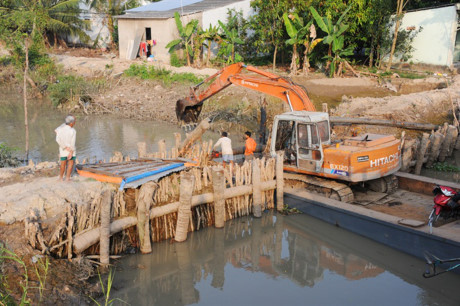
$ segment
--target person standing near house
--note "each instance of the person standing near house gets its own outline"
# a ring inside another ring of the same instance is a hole
[[[76,130],[73,128],[75,124],[76,120],[74,116],[68,115],[65,119],[65,123],[55,129],[56,135],[56,141],[59,146],[60,170],[59,176],[59,180],[63,180],[64,175],[66,172],[66,181],[70,181],[70,177],[74,164],[76,157],[76,149],[75,145],[76,139]]]
[[[220,145],[222,149],[223,164],[225,168],[225,165],[228,161],[233,167],[233,151],[231,143],[231,139],[227,137],[229,136],[228,135],[225,131],[221,133],[221,138],[214,144],[213,148],[215,148]]]
[[[244,135],[245,141],[245,151],[244,153],[245,161],[250,161],[254,159],[254,152],[256,149],[257,145],[254,139],[252,138],[251,137],[251,132],[247,131],[246,131]]]

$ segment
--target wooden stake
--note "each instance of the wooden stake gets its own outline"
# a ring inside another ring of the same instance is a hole
[[[160,158],[166,158],[166,143],[164,139],[161,139],[158,143]]]
[[[195,177],[190,173],[181,172],[180,195],[180,205],[178,211],[178,215],[177,219],[176,230],[175,241],[180,242],[184,242],[187,238],[187,234],[189,226],[190,214],[191,216],[192,193],[194,189],[195,181]]]
[[[110,214],[112,198],[111,191],[109,190],[105,190],[102,195],[101,221],[100,236],[100,263],[105,266],[109,265],[110,247]]]
[[[212,168],[212,175],[214,195],[214,200],[215,222],[215,227],[220,228],[224,227],[225,221],[225,200],[224,196],[225,186],[224,169]]]
[[[414,173],[417,175],[419,175],[421,171],[422,166],[424,161],[425,154],[429,143],[429,134],[425,133],[423,133],[422,139],[421,141],[419,150],[417,156],[417,160]]]
[[[284,188],[283,167],[284,155],[283,151],[279,151],[278,153],[277,151],[276,162],[276,193],[277,209],[278,211],[282,211],[284,206]]]
[[[138,154],[138,158],[141,158],[146,157],[147,151],[146,147],[146,143],[144,142],[139,142],[138,144],[137,142]]]
[[[149,221],[150,207],[152,203],[153,194],[158,187],[157,183],[149,182],[141,186],[138,197],[136,200],[137,208],[137,228],[139,237],[140,247],[140,251],[144,254],[151,253],[152,251],[150,237],[150,225]]]
[[[260,184],[261,179],[259,163],[257,159],[254,159],[252,163],[252,174],[253,196],[253,215],[258,218],[261,217],[262,209],[262,200]]]
[[[442,143],[444,139],[444,135],[439,132],[435,132],[433,135],[431,150],[426,166],[431,167],[438,157],[440,152],[440,148]]]

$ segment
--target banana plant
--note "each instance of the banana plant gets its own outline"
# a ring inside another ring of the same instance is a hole
[[[342,61],[340,56],[347,56],[352,54],[351,46],[344,50],[344,37],[343,35],[350,25],[344,23],[344,19],[346,15],[351,8],[350,5],[343,13],[334,25],[333,21],[327,17],[321,17],[317,11],[311,6],[310,9],[312,15],[320,29],[328,35],[323,38],[322,42],[328,45],[328,67],[330,64],[330,76],[334,76],[336,73],[337,64]]]
[[[173,52],[176,47],[184,48],[185,50],[187,61],[187,65],[191,67],[191,59],[193,56],[193,35],[196,31],[198,26],[198,20],[194,19],[187,23],[184,28],[180,16],[176,11],[174,15],[176,24],[179,34],[180,38],[171,41],[167,44],[165,48],[169,48],[169,53]]]
[[[291,61],[290,69],[292,74],[296,74],[297,72],[299,59],[298,50],[297,52],[298,45],[303,44],[306,34],[308,31],[311,23],[304,25],[303,19],[298,16],[297,13],[288,14],[284,12],[283,19],[285,24],[286,30],[290,38],[285,43],[293,46],[293,51]]]
[[[243,44],[244,42],[239,36],[238,30],[236,28],[230,29],[223,23],[219,20],[219,24],[224,33],[221,36],[225,44],[226,45],[222,47],[227,49],[224,50],[227,55],[231,55],[228,58],[227,63],[235,63],[235,59],[237,59],[237,61],[241,61],[241,56],[235,52],[235,48],[236,44]]]
[[[212,42],[217,41],[221,39],[219,33],[219,27],[210,25],[209,28],[204,31],[203,35],[206,40],[205,47],[207,47],[206,67],[207,66],[209,66],[210,58],[211,54]]]

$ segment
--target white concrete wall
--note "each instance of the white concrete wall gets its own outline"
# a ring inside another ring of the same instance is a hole
[[[225,24],[227,20],[228,15],[227,14],[229,9],[234,9],[238,12],[241,10],[245,19],[246,19],[254,13],[250,5],[250,0],[246,0],[237,2],[221,7],[209,10],[203,12],[202,23],[203,29],[208,29],[210,25],[214,26],[218,26],[218,19]]]
[[[152,52],[154,55],[155,60],[169,64],[169,60],[170,56],[167,49],[165,48],[168,43],[173,40],[179,38],[179,36],[174,18],[167,19],[119,19],[118,23],[119,43],[119,57],[122,59],[126,59],[129,41],[134,39],[138,35],[142,36],[141,40],[145,41],[145,28],[151,27],[152,39],[156,40],[157,45],[153,47]],[[201,22],[201,13],[197,13],[180,17],[184,25],[193,19],[197,19]]]
[[[401,28],[406,29],[409,27],[415,27],[417,31],[422,26],[422,30],[415,38],[412,45],[415,49],[412,53],[412,57],[409,61],[416,63],[420,63],[445,66],[451,66],[453,63],[453,54],[455,45],[457,24],[457,14],[455,6],[445,7],[406,13],[403,18]]]

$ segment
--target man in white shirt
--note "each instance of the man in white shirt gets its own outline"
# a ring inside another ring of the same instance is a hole
[[[73,127],[76,121],[74,116],[68,115],[65,119],[65,123],[55,129],[56,135],[56,141],[59,146],[60,168],[59,180],[62,180],[64,176],[64,173],[66,173],[66,181],[70,181],[70,177],[76,157],[76,150],[75,146],[76,138],[76,131]]]
[[[233,152],[231,143],[231,139],[226,136],[228,136],[227,132],[222,132],[221,137],[214,145],[213,148],[215,148],[220,145],[222,149],[223,164],[225,167],[226,162],[230,162],[233,167]]]

